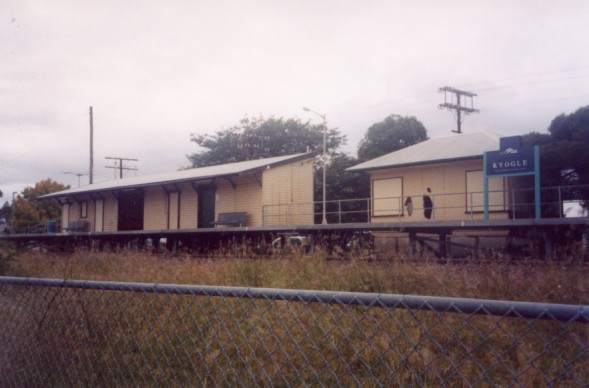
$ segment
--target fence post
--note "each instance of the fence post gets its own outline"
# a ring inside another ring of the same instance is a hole
[[[409,235],[409,254],[411,258],[414,258],[416,255],[416,233],[414,232],[410,232]]]
[[[473,197],[473,193],[471,192],[467,194],[470,196],[470,219],[473,220],[474,210]]]
[[[562,195],[561,186],[558,186],[558,200],[559,214],[559,218],[563,218],[562,209]]]
[[[338,200],[338,222],[339,224],[343,223],[341,221],[341,200]]]
[[[513,189],[511,190],[512,196],[512,218],[515,219],[516,219],[516,214],[515,207],[516,209],[515,194],[515,190]]]

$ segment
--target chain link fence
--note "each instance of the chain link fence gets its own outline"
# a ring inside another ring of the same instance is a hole
[[[67,386],[160,385],[283,386],[298,385],[341,386],[439,386],[586,386],[589,382],[589,306],[580,306],[449,298],[338,292],[55,280],[0,277],[0,386]]]

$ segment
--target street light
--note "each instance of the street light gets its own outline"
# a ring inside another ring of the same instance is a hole
[[[10,229],[11,234],[13,234],[15,233],[14,222],[14,212],[15,200],[15,196],[17,193],[18,192],[13,192],[12,195],[11,214],[11,231]]]
[[[81,176],[87,175],[89,175],[84,173],[68,172],[64,172],[64,174],[68,174],[75,175],[78,177],[78,188],[80,185],[80,180]]]
[[[323,180],[322,195],[323,215],[322,224],[325,225],[327,224],[326,213],[326,171],[327,167],[326,165],[327,159],[326,150],[327,128],[326,114],[321,114],[313,110],[306,107],[302,107],[304,111],[313,113],[317,115],[323,119],[323,158],[322,156],[323,162]]]

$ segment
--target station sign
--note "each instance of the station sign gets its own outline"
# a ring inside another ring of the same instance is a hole
[[[486,171],[488,176],[501,176],[534,174],[535,170],[535,151],[534,147],[521,147],[521,136],[500,138],[500,151],[490,151],[486,153]]]
[[[500,146],[498,151],[488,151],[483,154],[484,180],[484,219],[488,221],[489,213],[489,201],[488,182],[489,178],[529,175],[534,175],[534,194],[535,213],[536,219],[539,219],[541,214],[540,203],[540,178],[539,169],[540,165],[539,156],[539,147],[522,147],[522,136],[513,136],[500,138]]]

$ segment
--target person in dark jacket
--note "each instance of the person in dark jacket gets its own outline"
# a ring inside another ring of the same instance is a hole
[[[424,215],[426,219],[430,219],[432,218],[433,208],[433,202],[430,196],[426,194],[426,195],[423,196],[423,201]],[[431,193],[431,190],[428,186],[427,190],[428,194]]]

